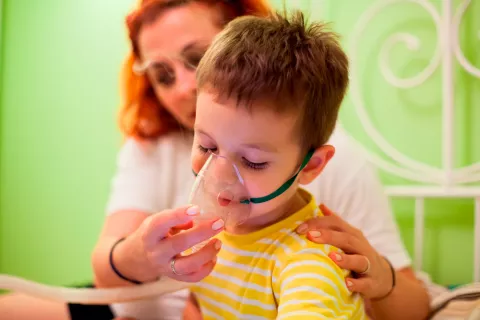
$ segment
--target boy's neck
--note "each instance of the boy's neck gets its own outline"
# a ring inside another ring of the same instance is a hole
[[[288,217],[297,212],[305,206],[307,202],[301,195],[298,189],[297,191],[284,205],[277,207],[274,211],[267,213],[255,218],[249,219],[244,223],[240,225],[235,227],[227,228],[226,231],[235,234],[247,234],[262,229],[278,222]]]

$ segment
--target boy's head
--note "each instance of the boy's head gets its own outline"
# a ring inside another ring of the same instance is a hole
[[[254,206],[252,215],[269,212],[288,201],[296,190],[296,183],[307,184],[317,176],[334,153],[333,147],[325,145],[335,126],[339,109],[348,85],[348,60],[341,48],[334,33],[327,31],[325,24],[317,23],[307,26],[301,13],[297,12],[289,18],[277,14],[267,18],[249,16],[235,19],[218,35],[202,59],[197,70],[198,95],[195,128],[195,138],[192,160],[193,169],[198,172],[208,157],[202,151],[208,149],[229,159],[237,165],[251,197],[260,197],[272,193],[294,175],[308,152],[312,150],[314,154],[308,164],[300,173],[294,185],[276,199]]]

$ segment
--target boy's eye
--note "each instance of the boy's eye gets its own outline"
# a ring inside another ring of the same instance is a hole
[[[267,168],[268,166],[268,162],[257,163],[253,162],[252,162],[244,158],[242,158],[243,164],[248,168],[254,170],[262,170]]]
[[[199,144],[198,146],[198,150],[199,148],[200,152],[205,153],[210,152],[214,153],[217,149],[218,148],[206,148]]]
[[[242,158],[242,164],[249,169],[256,170],[262,170],[267,168],[269,164],[268,162],[263,162],[259,163],[253,162],[250,161],[245,158]],[[199,151],[203,154],[205,154],[209,152],[215,153],[218,149],[216,147],[212,148],[207,148],[199,144],[198,143],[197,147]]]

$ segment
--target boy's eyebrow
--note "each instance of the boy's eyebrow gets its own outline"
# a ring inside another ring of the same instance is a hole
[[[211,136],[207,133],[201,129],[195,127],[194,130],[200,134],[204,135],[213,140]]]
[[[278,150],[276,147],[270,144],[266,143],[257,143],[253,144],[242,144],[242,147],[252,149],[256,149],[262,151],[273,152],[277,152]]]
[[[256,149],[261,151],[272,152],[277,152],[278,150],[276,147],[270,144],[266,143],[248,143],[246,144],[242,144],[241,147],[246,148],[252,149]],[[200,128],[194,128],[195,131],[200,134],[204,135],[213,140],[211,136]]]
[[[272,152],[277,152],[278,150],[276,147],[268,143],[247,143],[245,144],[241,144],[241,147],[251,149],[256,149],[262,151]],[[213,140],[213,138],[207,133],[203,130],[195,127],[194,130],[198,133],[204,135]]]

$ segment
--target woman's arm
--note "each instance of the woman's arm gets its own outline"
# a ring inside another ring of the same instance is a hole
[[[121,238],[128,236],[138,229],[141,224],[149,215],[145,213],[136,211],[123,211],[106,217],[106,220],[97,243],[92,254],[92,265],[94,273],[94,282],[97,287],[113,287],[133,285],[133,283],[124,280],[117,276],[110,266],[108,257],[113,244]],[[133,261],[141,257],[125,253],[124,243],[131,243],[131,238],[126,241],[119,244],[114,252],[114,263],[121,273],[125,275],[133,278],[132,271],[127,266],[141,266],[147,263],[142,264],[141,261]],[[142,271],[142,278],[137,280],[144,281],[143,277],[153,277],[150,275],[145,275]]]
[[[372,319],[390,319],[394,320],[413,319],[427,319],[430,310],[428,294],[422,283],[416,278],[412,268],[404,268],[404,269],[396,271],[396,284],[395,288],[389,296],[378,301],[369,301],[371,308]],[[417,306],[412,309],[412,305]]]
[[[108,217],[92,256],[92,261],[95,277],[95,282],[98,287],[114,287],[131,285],[135,282],[151,282],[162,276],[167,276],[180,281],[192,282],[200,280],[210,273],[214,265],[213,261],[218,252],[215,245],[217,240],[211,240],[207,245],[197,252],[188,256],[180,256],[180,253],[195,245],[212,237],[224,228],[216,221],[207,221],[181,233],[174,232],[177,227],[188,225],[192,220],[192,216],[198,213],[198,207],[183,207],[175,209],[166,210],[150,216],[140,212],[128,211],[118,212]],[[132,280],[132,282],[124,280],[114,272],[109,260],[113,245],[120,239],[125,237],[124,241],[118,243],[113,252],[113,264],[122,276]],[[175,267],[177,274],[172,273],[171,262],[175,258]]]

